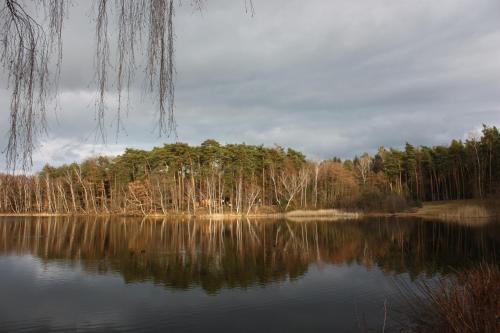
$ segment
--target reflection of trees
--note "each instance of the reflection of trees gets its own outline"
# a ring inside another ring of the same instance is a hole
[[[242,287],[302,276],[307,270],[308,265],[315,262],[338,264],[358,263],[367,267],[377,266],[386,272],[408,272],[413,276],[421,273],[432,274],[445,271],[450,267],[460,267],[474,261],[494,255],[498,250],[498,243],[490,238],[491,231],[449,224],[402,220],[380,221],[317,222],[297,223],[282,221],[170,221],[125,219],[41,218],[29,218],[6,220],[0,223],[0,253],[30,253],[45,260],[64,259],[80,262],[86,270],[97,272],[115,271],[121,274],[127,282],[142,281],[148,279],[171,288],[187,288],[193,285],[200,285],[208,292],[214,292],[223,287]]]

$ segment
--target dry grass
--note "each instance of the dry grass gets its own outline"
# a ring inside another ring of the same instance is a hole
[[[342,221],[356,219],[361,218],[363,215],[357,212],[348,212],[340,210],[332,209],[322,209],[320,210],[297,210],[286,213],[284,216],[287,219],[294,222],[321,221]]]
[[[286,213],[286,217],[331,217],[354,218],[358,218],[362,216],[362,214],[357,212],[348,212],[340,210],[334,209],[321,209],[319,210],[296,210]]]
[[[417,208],[398,214],[400,216],[414,216],[426,218],[434,218],[449,221],[458,222],[469,225],[476,225],[480,226],[488,223],[493,217],[498,216],[498,212],[492,209],[488,202],[477,200],[457,200],[453,201],[443,201],[424,203],[423,208]]]
[[[459,201],[449,201],[429,203],[424,205],[420,210],[420,214],[435,215],[446,217],[467,218],[467,217],[482,218],[487,218],[493,215],[488,209],[485,204],[479,201],[467,200],[461,200]]]
[[[469,333],[493,333],[500,332],[500,271],[497,265],[482,264],[477,267],[458,273],[456,277],[449,279],[442,278],[435,284],[421,283],[416,290],[405,286],[401,289],[411,308],[411,317],[413,326],[406,331],[413,332]]]

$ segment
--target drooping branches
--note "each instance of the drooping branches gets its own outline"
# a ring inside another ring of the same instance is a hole
[[[104,140],[104,114],[106,106],[106,96],[109,89],[109,67],[116,68],[116,75],[115,79],[118,99],[117,114],[117,132],[120,128],[124,89],[128,94],[137,69],[136,55],[138,51],[145,50],[145,69],[148,91],[155,96],[158,106],[159,119],[158,124],[159,135],[168,135],[175,131],[174,110],[174,13],[175,5],[173,0],[118,0],[112,5],[109,0],[98,0],[96,18],[96,40],[97,44],[95,57],[96,79],[98,88],[97,109],[97,115],[100,132]],[[110,63],[110,39],[108,28],[110,16],[115,17],[117,25],[116,34],[117,38],[116,49],[117,54],[116,63]],[[193,1],[194,5],[201,6],[201,1]]]
[[[182,5],[182,0],[108,0],[94,0],[96,47],[94,57],[96,88],[96,113],[98,134],[105,142],[105,114],[108,107],[107,97],[112,87],[116,87],[117,108],[117,131],[120,131],[124,92],[128,95],[137,70],[142,68],[136,63],[138,58],[144,59],[143,69],[146,74],[147,90],[157,102],[158,110],[158,135],[168,135],[175,132],[174,105],[174,78],[175,74],[174,51],[174,22],[175,6]],[[46,131],[45,118],[49,93],[54,92],[56,97],[62,58],[62,32],[64,20],[71,2],[67,0],[38,0],[34,2],[19,0],[3,0],[0,10],[1,63],[7,75],[8,86],[11,92],[9,140],[6,151],[7,164],[13,170],[20,161],[24,170],[32,165],[32,154],[37,144],[38,136]],[[197,10],[202,10],[205,0],[190,0],[189,3]],[[253,15],[254,11],[252,0],[245,0],[245,9]],[[40,7],[45,11],[46,21],[41,22],[37,14]],[[116,51],[112,49],[111,37],[116,38]],[[55,71],[49,65],[49,61],[55,59]],[[116,24],[116,30],[110,29],[110,24]],[[144,51],[140,58],[136,56],[139,51]]]
[[[30,6],[42,5],[46,12],[49,27],[48,34],[28,11],[26,4],[18,0],[5,0],[4,6],[0,8],[1,65],[6,73],[8,86],[11,92],[9,137],[6,152],[7,164],[14,169],[18,161],[22,163],[23,168],[30,166],[33,152],[39,135],[46,129],[45,122],[45,114],[47,102],[47,97],[53,81],[50,76],[49,67],[50,56],[56,49],[56,77],[59,72],[62,55],[62,37],[63,18],[66,12],[68,3],[60,0],[42,0]]]

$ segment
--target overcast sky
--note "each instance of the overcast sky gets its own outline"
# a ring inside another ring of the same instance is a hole
[[[245,14],[245,0],[209,0],[203,13],[195,12],[188,4],[178,9],[175,17],[176,33],[176,105],[177,137],[159,138],[155,126],[158,117],[155,105],[139,90],[132,90],[132,107],[125,121],[125,130],[116,139],[112,128],[113,106],[108,109],[108,144],[96,141],[93,79],[94,28],[86,1],[75,0],[64,31],[64,52],[59,113],[49,112],[49,134],[35,154],[35,169],[47,162],[58,165],[102,153],[118,154],[126,147],[149,148],[169,142],[182,141],[197,145],[209,137],[224,143],[276,144],[301,150],[311,158],[348,157],[367,151],[374,152],[380,145],[400,147],[407,141],[423,145],[447,144],[452,138],[465,138],[469,131],[480,128],[481,124],[500,125],[500,0],[254,0],[255,16]],[[3,78],[0,88],[0,146],[6,147],[9,95]],[[143,74],[138,72],[136,86],[143,84]]]

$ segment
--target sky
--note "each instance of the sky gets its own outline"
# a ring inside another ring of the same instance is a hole
[[[111,100],[107,112],[108,137],[105,143],[96,137],[95,90],[93,71],[95,44],[92,10],[88,2],[75,0],[66,21],[63,36],[63,61],[58,110],[48,110],[49,130],[34,154],[34,171],[47,163],[59,165],[102,154],[119,155],[127,146],[146,149],[177,141],[198,144],[209,138],[225,143],[274,144],[301,150],[311,159],[324,159],[336,156],[347,158],[367,152],[374,153],[379,146],[402,147],[406,141],[418,145],[447,144],[452,138],[465,139],[469,132],[479,130],[482,124],[500,126],[500,1],[496,0],[254,0],[255,16],[245,12],[245,0],[208,0],[202,13],[195,10],[186,2],[177,9],[175,18],[176,110],[177,136],[159,137],[156,124],[158,119],[157,106],[143,90],[144,73],[138,72],[130,97],[130,109],[124,120],[125,129],[116,136],[114,131],[115,105]],[[6,147],[10,95],[4,74],[0,74],[0,148]],[[0,158],[0,169],[5,168],[4,158]]]

